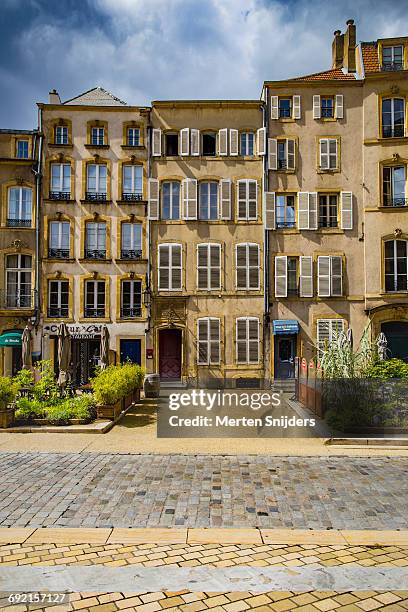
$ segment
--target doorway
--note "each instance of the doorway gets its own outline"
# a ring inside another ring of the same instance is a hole
[[[381,324],[381,331],[385,334],[387,341],[387,357],[401,359],[408,363],[408,322],[398,321],[393,321],[391,322],[386,322]]]
[[[295,366],[296,335],[275,335],[274,346],[274,379],[289,379],[294,378]]]
[[[71,350],[72,379],[76,387],[87,384],[92,377],[94,376],[96,367],[98,366],[100,357],[100,338],[94,340],[84,339],[72,339]],[[56,360],[56,365],[58,365],[58,361]],[[57,341],[55,344],[57,349]]]
[[[124,363],[129,362],[135,364],[141,365],[141,339],[120,339],[120,363]]]
[[[181,380],[182,351],[182,334],[181,330],[175,329],[164,329],[159,331],[159,368],[160,378],[164,380]]]

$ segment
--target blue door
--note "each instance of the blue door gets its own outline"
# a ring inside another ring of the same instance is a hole
[[[135,339],[120,339],[120,362],[124,363],[127,361],[133,363],[141,365],[141,340]]]

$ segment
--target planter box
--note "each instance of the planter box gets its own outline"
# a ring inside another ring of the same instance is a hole
[[[140,389],[137,389],[133,391],[132,396],[132,400],[134,403],[138,403],[140,400]]]
[[[0,428],[7,428],[11,426],[13,424],[15,412],[15,407],[13,406],[8,406],[8,407],[0,409]]]
[[[96,410],[97,408],[97,418],[108,418],[113,420],[117,418],[120,414],[122,410],[122,399],[115,404],[107,405],[97,405]]]

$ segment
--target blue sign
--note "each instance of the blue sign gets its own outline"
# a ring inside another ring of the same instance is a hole
[[[273,320],[273,334],[297,334],[299,331],[299,322],[296,320]]]

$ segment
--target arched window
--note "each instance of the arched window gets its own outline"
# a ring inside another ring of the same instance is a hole
[[[399,291],[408,291],[407,262],[407,240],[390,240],[385,242],[385,248],[384,252],[385,260],[385,290],[390,292]]]
[[[16,254],[6,256],[6,306],[12,308],[27,308],[31,307],[32,303],[31,287],[32,283],[32,259],[30,255]]]
[[[32,191],[30,188],[22,187],[11,187],[9,190],[7,224],[10,227],[31,227],[32,217]]]

